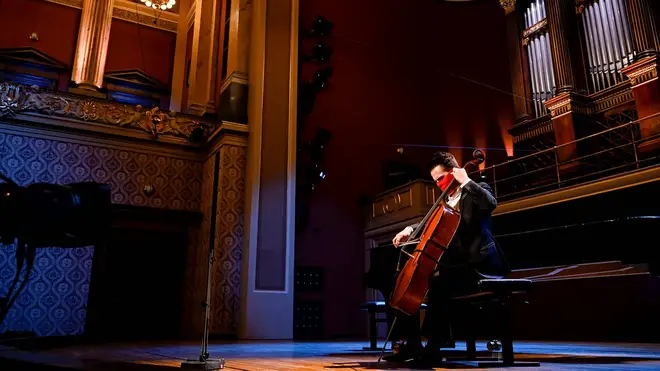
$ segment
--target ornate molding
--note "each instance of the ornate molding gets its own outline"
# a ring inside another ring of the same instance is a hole
[[[623,82],[604,90],[603,90],[589,97],[592,99],[595,113],[602,113],[610,110],[616,107],[633,103],[634,99],[629,79]]]
[[[150,133],[156,137],[162,135],[186,138],[192,141],[200,141],[208,136],[212,124],[207,123],[172,111],[168,112],[160,111],[158,107],[147,109],[139,105],[133,106],[107,101],[40,89],[34,86],[29,86],[12,83],[0,83],[0,118],[7,117],[12,117],[19,113],[34,113],[44,115],[78,120],[140,130]]]
[[[506,13],[507,15],[515,11],[516,0],[499,0],[500,4],[505,11],[505,15]]]
[[[177,32],[177,22],[159,17],[158,21],[153,15],[151,15],[140,13],[136,13],[134,9],[132,10],[115,6],[113,10],[113,18],[115,18],[134,23],[138,23],[141,25],[152,27],[175,33]]]
[[[514,145],[534,138],[539,137],[553,132],[553,127],[550,115],[548,115],[534,119],[526,121],[516,125],[507,131],[513,136]]]
[[[226,77],[221,88],[221,92],[222,92],[228,88],[231,84],[232,83],[236,83],[246,85],[248,85],[248,75],[245,73],[237,71],[232,71],[229,76]]]
[[[144,5],[135,3],[128,0],[115,0],[115,5],[113,11],[113,18],[115,18],[167,31],[176,33],[179,15],[171,12],[162,12],[157,21],[154,15]],[[82,7],[83,0],[44,0],[50,2],[79,9],[83,8]]]
[[[629,78],[633,87],[640,84],[647,82],[658,77],[658,56],[651,57],[645,58],[622,69],[622,73]]]
[[[527,39],[536,33],[546,28],[548,23],[547,18],[540,21],[533,25],[529,28],[523,31],[523,36],[526,40]]]
[[[588,98],[575,93],[563,92],[543,103],[550,112],[552,118],[568,113],[576,113],[584,115],[591,115],[593,112],[593,108]]]

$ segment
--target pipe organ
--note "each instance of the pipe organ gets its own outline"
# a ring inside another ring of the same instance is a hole
[[[533,0],[524,12],[524,22],[525,30],[523,34],[529,62],[530,76],[535,117],[545,116],[548,112],[543,103],[554,96],[556,87],[553,69],[553,62],[551,53],[549,37],[548,37],[545,0]]]
[[[578,158],[602,149],[586,146],[579,148],[571,142],[603,130],[605,123],[616,121],[612,117],[638,117],[640,137],[635,139],[636,151],[660,151],[660,138],[654,138],[655,133],[660,134],[660,119],[652,116],[660,111],[660,46],[660,0],[499,0],[505,14],[512,86],[514,94],[513,103],[516,122],[508,132],[513,136],[515,153],[530,148],[543,148],[549,137],[553,137],[551,145],[561,146],[561,153],[557,153],[557,161],[563,170],[565,164],[572,163],[571,174],[580,169]]]
[[[624,77],[621,70],[633,62],[634,53],[630,27],[626,7],[625,0],[592,0],[577,10],[581,12],[581,25],[583,32],[582,38],[584,42],[586,58],[588,62],[588,71],[592,92],[597,92],[608,88],[624,81]]]

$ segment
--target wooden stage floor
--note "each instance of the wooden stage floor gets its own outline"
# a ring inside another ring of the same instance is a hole
[[[194,343],[140,344],[118,344],[95,346],[74,346],[28,351],[0,345],[0,370],[136,370],[173,370],[179,367],[182,360],[199,355],[199,345]],[[416,370],[403,365],[384,362],[377,364],[378,353],[361,350],[365,342],[260,342],[213,343],[209,349],[212,357],[224,357],[226,361],[225,369],[233,371],[280,370]],[[514,346],[517,353],[517,360],[539,361],[542,366],[528,368],[532,370],[606,370],[610,371],[625,370],[660,370],[660,344],[617,344],[516,342]],[[460,368],[477,369],[469,366],[439,366],[432,369]],[[478,353],[488,355],[484,343],[478,343]],[[457,343],[457,350],[465,349],[464,343]]]

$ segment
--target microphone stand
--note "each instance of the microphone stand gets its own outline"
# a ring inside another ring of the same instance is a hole
[[[211,290],[211,283],[212,269],[214,258],[214,243],[211,243],[209,250],[208,268],[207,275],[207,286],[206,299],[203,305],[205,309],[204,326],[204,330],[200,355],[197,359],[188,359],[181,364],[181,369],[194,370],[216,370],[225,368],[225,358],[214,359],[210,359],[208,351],[209,327],[210,312]]]

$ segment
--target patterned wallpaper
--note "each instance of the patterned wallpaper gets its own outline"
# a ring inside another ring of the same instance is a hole
[[[197,234],[191,234],[188,252],[188,258],[186,274],[186,304],[182,321],[185,337],[196,338],[203,334],[203,308],[199,305],[205,300],[207,274],[209,234],[211,230],[211,214],[215,212],[216,217],[214,261],[212,271],[210,334],[235,334],[237,330],[240,310],[240,279],[244,209],[246,148],[232,145],[223,145],[219,151],[220,155],[219,178],[214,183],[215,154],[204,163],[202,189],[202,201],[203,223]],[[211,210],[214,188],[217,184],[217,203],[215,211]]]
[[[213,315],[211,323],[210,332],[216,334],[236,334],[240,310],[240,293],[241,263],[245,193],[246,148],[228,145],[224,145],[220,151],[220,169],[218,189],[218,202],[216,213],[215,245],[214,260],[214,276],[212,290],[214,294],[212,302]]]
[[[188,245],[185,278],[184,306],[182,322],[182,332],[186,338],[201,338],[203,331],[203,320],[204,312],[201,303],[205,301],[208,264],[208,253],[211,212],[214,182],[215,156],[211,156],[204,162],[202,172],[203,176],[201,190],[201,211],[203,215],[201,226],[190,231]]]
[[[0,171],[21,185],[42,182],[66,184],[81,181],[93,181],[111,184],[112,190],[113,203],[185,210],[199,210],[202,190],[202,164],[195,161],[174,158],[128,150],[119,150],[98,145],[88,145],[58,140],[43,139],[0,132]],[[81,334],[84,330],[85,314],[93,255],[93,247],[70,249],[51,248],[38,250],[32,275],[27,286],[0,327],[0,331],[34,331],[40,336]],[[1,246],[0,251],[0,295],[6,295],[15,271],[14,246]],[[147,184],[154,184],[156,191],[152,197],[143,196],[142,187]]]

